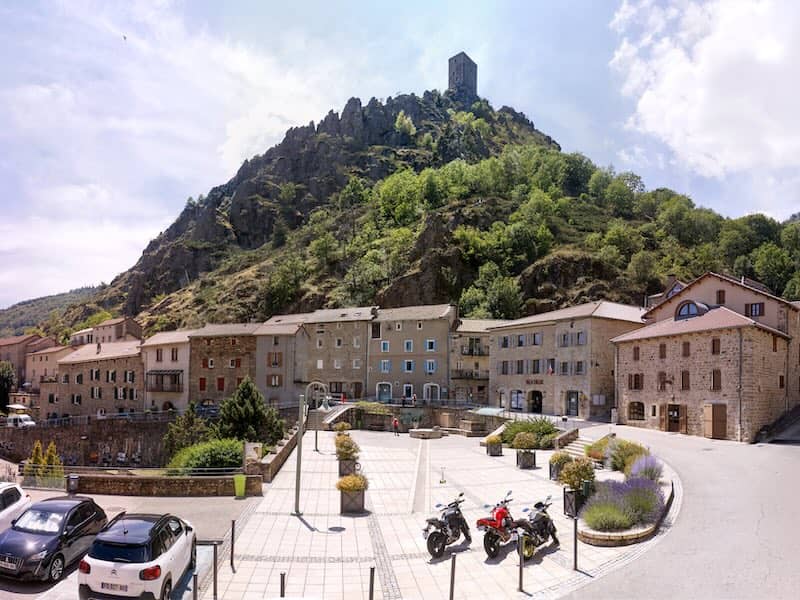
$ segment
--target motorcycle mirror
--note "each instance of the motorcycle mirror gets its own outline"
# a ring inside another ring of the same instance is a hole
[[[460,492],[458,496],[459,498],[464,496],[464,492]]]
[[[441,503],[437,503],[435,506],[436,509],[437,507],[437,509],[442,507],[442,504]]]
[[[485,508],[490,508],[490,505],[489,504],[485,504],[484,507]]]
[[[548,495],[545,501],[545,503],[549,502],[551,500],[552,496],[553,495]]]

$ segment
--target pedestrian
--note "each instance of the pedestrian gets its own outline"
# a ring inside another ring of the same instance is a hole
[[[411,402],[412,406],[416,407],[417,397],[415,393],[413,394],[412,395]]]
[[[393,430],[395,436],[399,436],[399,422],[397,418],[398,417],[394,417],[392,423]]]

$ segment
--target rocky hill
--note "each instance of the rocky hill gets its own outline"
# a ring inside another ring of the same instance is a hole
[[[34,328],[46,320],[57,321],[68,307],[93,297],[99,290],[94,287],[84,287],[62,293],[20,302],[0,311],[0,337],[3,337],[22,334],[27,330]]]

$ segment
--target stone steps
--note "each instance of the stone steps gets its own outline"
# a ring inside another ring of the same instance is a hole
[[[562,449],[564,451],[572,456],[576,458],[581,457],[586,457],[585,448],[591,444],[592,442],[589,440],[578,438],[571,442]]]

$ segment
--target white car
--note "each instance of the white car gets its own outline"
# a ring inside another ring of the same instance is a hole
[[[0,532],[4,531],[10,527],[13,521],[29,508],[31,504],[31,499],[29,495],[24,492],[18,484],[14,483],[6,483],[4,482],[0,484]]]
[[[133,514],[122,513],[110,522],[96,537],[87,555],[80,561],[78,579],[80,600],[138,598],[144,600],[169,600],[173,587],[177,585],[187,570],[194,570],[196,563],[196,537],[192,526],[187,522],[173,515]]]

